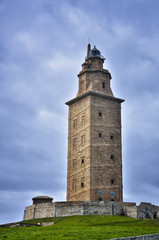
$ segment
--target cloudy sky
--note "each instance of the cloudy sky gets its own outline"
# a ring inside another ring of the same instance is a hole
[[[92,46],[96,45],[106,59],[104,67],[112,73],[112,88],[115,96],[127,100],[122,104],[123,146],[123,169],[124,201],[131,201],[139,203],[144,201],[159,205],[159,19],[158,15],[159,9],[159,0],[45,0],[0,0],[0,223],[22,220],[25,206],[31,205],[33,197],[39,195],[48,195],[53,197],[55,201],[66,200],[66,183],[67,143],[67,107],[64,103],[76,95],[78,83],[77,75],[81,69],[81,65],[86,55],[86,49],[89,37]]]

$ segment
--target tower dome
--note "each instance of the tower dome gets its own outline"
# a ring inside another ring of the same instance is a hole
[[[93,48],[89,50],[86,58],[87,59],[91,57],[98,57],[104,60],[106,59],[101,55],[101,53],[96,47],[95,45]]]

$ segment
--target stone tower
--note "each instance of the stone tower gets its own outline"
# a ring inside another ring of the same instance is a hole
[[[67,201],[116,201],[120,202],[123,200],[122,181],[122,156],[121,133],[121,104],[124,100],[114,97],[110,85],[111,75],[108,70],[103,69],[104,58],[96,47],[92,49],[90,44],[88,44],[86,60],[82,65],[82,71],[78,74],[79,82],[78,92],[76,97],[66,103],[69,107],[68,145],[67,181]]]

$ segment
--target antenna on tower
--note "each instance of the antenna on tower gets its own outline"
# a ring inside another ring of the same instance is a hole
[[[91,45],[89,41],[89,37],[88,39],[88,43],[87,50],[87,59],[89,57],[89,53],[91,49]]]

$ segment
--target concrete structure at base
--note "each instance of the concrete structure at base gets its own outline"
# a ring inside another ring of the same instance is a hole
[[[149,219],[147,218],[154,219],[159,219],[159,207],[151,204],[152,203],[142,203],[141,202],[139,206],[136,206],[136,203],[121,202],[117,202],[109,201],[111,202],[97,201],[99,202],[91,201],[80,201],[54,202],[56,203],[50,202],[50,198],[45,199],[43,198],[44,201],[39,203],[38,198],[37,196],[36,198],[37,202],[33,202],[36,203],[32,205],[25,208],[24,215],[24,220],[35,219],[39,218],[52,217],[72,216],[75,215],[120,215],[127,216],[135,218],[144,219]],[[35,198],[33,198],[33,201],[35,201]]]

